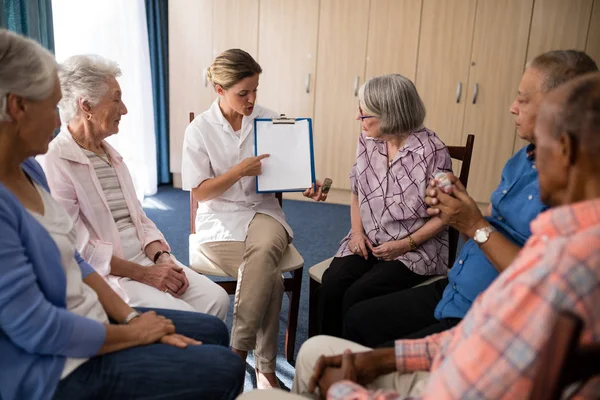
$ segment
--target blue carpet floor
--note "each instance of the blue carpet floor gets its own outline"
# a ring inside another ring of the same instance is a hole
[[[296,354],[301,344],[307,339],[308,325],[308,291],[309,285],[308,268],[333,255],[337,249],[339,242],[350,229],[349,207],[324,203],[306,202],[286,200],[283,204],[286,219],[294,231],[294,245],[303,257],[305,261],[296,345]],[[160,186],[157,195],[144,199],[144,208],[147,214],[163,233],[170,244],[174,255],[186,265],[188,257],[189,213],[189,193],[167,186]],[[294,371],[293,366],[288,363],[284,355],[284,346],[288,307],[287,296],[284,297],[280,319],[279,348],[277,363],[277,375],[284,387],[290,389]],[[249,356],[247,369],[245,391],[255,387],[254,360]],[[232,314],[231,308],[226,324],[231,328]]]

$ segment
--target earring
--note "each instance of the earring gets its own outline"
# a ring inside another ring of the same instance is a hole
[[[86,117],[86,118],[89,122],[92,118],[92,115],[91,114],[87,114]]]

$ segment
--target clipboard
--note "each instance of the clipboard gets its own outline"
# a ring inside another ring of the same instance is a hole
[[[254,120],[254,136],[255,141],[254,152],[255,156],[262,154],[271,154],[268,158],[262,159],[262,174],[256,177],[256,193],[294,192],[301,192],[310,187],[316,180],[315,174],[312,123],[312,118],[288,118],[283,114],[278,118],[270,119],[258,118]]]

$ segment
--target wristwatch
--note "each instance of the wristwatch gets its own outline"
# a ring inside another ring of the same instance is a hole
[[[479,245],[481,245],[487,242],[492,232],[497,231],[495,230],[497,229],[490,225],[483,228],[478,229],[475,233],[473,237],[473,240]]]
[[[135,318],[140,316],[141,314],[135,310],[133,311],[125,317],[125,319],[120,323],[124,325],[129,323],[129,322]]]

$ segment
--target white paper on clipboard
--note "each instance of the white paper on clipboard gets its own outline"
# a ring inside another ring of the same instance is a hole
[[[300,119],[290,124],[278,124],[268,120],[256,120],[255,143],[257,155],[270,154],[268,158],[262,159],[262,174],[257,177],[257,192],[300,191],[310,187],[314,180],[311,129],[311,121],[307,119]]]

